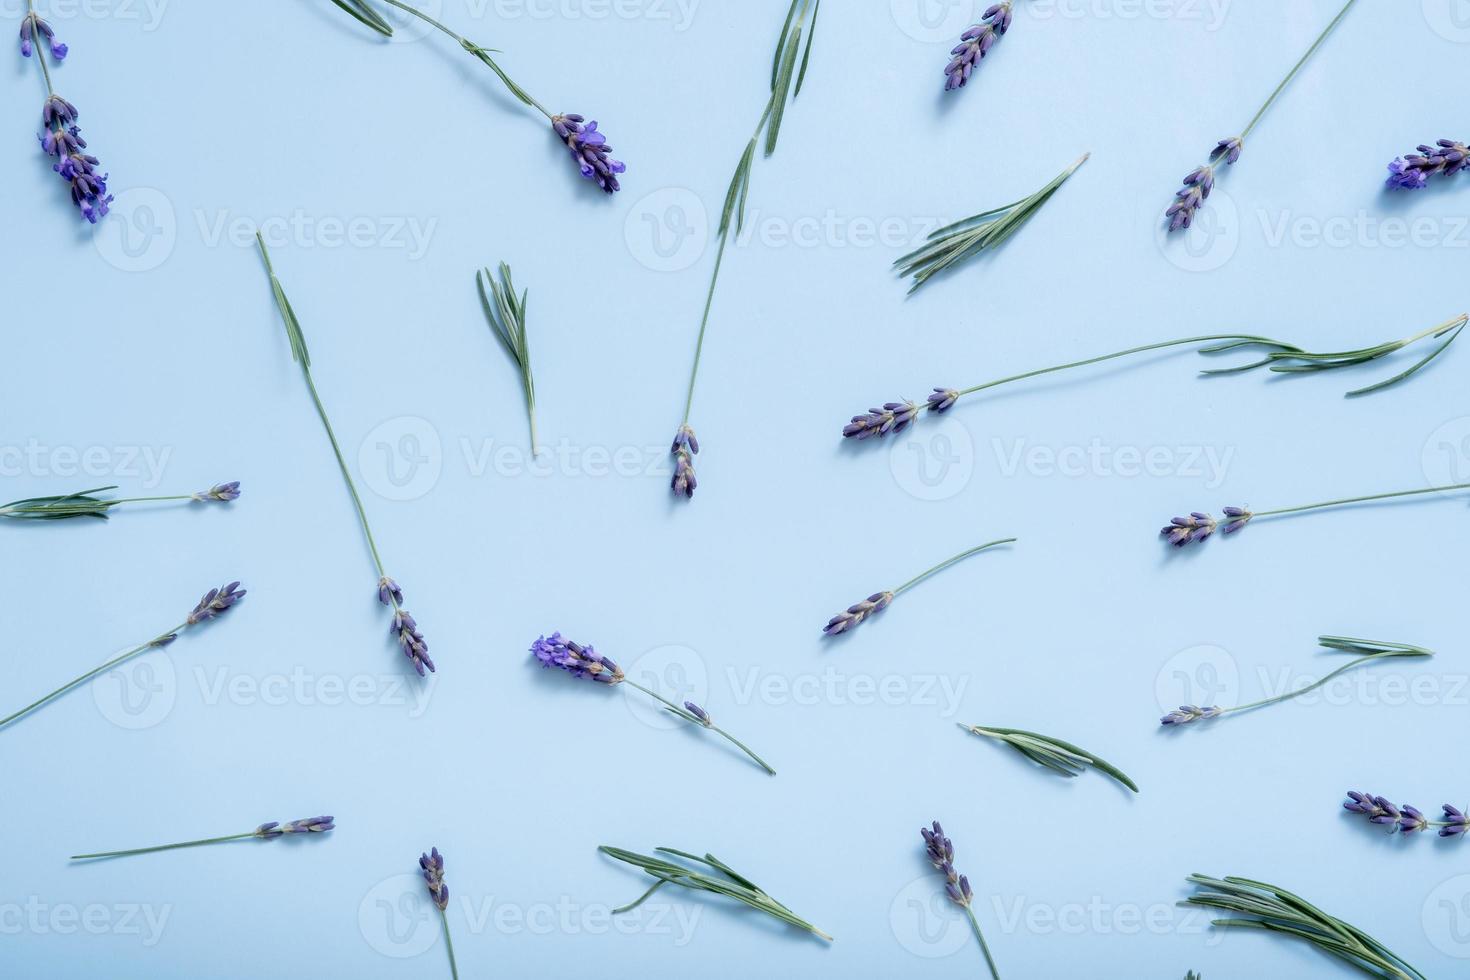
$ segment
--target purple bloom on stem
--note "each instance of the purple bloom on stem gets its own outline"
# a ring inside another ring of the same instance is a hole
[[[843,432],[844,437],[862,440],[876,436],[881,437],[892,433],[901,432],[913,422],[919,411],[919,406],[908,400],[901,402],[887,402],[881,408],[872,408],[865,414],[853,416],[849,424],[844,427]]]
[[[1196,211],[1208,197],[1214,185],[1214,168],[1209,165],[1200,165],[1183,179],[1183,186],[1176,194],[1176,198],[1164,214],[1170,219],[1169,228],[1170,232],[1191,227]]]
[[[1422,145],[1417,147],[1418,152],[1394,159],[1388,166],[1390,175],[1386,183],[1389,188],[1416,190],[1425,188],[1430,177],[1441,174],[1448,176],[1465,169],[1470,169],[1470,150],[1464,142],[1442,139],[1434,146]]]
[[[961,37],[958,45],[951,50],[952,59],[945,69],[945,91],[951,91],[965,86],[982,59],[1007,31],[1012,21],[1012,2],[995,3],[984,11],[981,22],[967,29]]]
[[[1182,705],[1177,709],[1161,717],[1161,726],[1176,726],[1190,723],[1199,720],[1208,720],[1213,719],[1223,714],[1223,709],[1217,706],[1200,707],[1192,705]]]
[[[1187,544],[1202,542],[1214,533],[1218,526],[1217,522],[1211,515],[1201,512],[1193,512],[1187,517],[1173,517],[1169,525],[1164,526],[1159,533],[1167,538],[1170,544],[1176,547],[1182,547]]]
[[[1225,517],[1229,519],[1222,529],[1222,533],[1231,534],[1240,530],[1251,520],[1254,515],[1247,507],[1227,506],[1222,509]]]
[[[1470,818],[1467,813],[1452,805],[1442,804],[1443,816],[1447,824],[1439,829],[1439,836],[1447,838],[1465,835],[1470,829]]]
[[[240,495],[240,481],[235,481],[229,483],[217,484],[205,491],[197,492],[192,495],[193,499],[200,502],[228,502],[238,499]]]
[[[419,676],[425,676],[425,671],[434,672],[435,666],[428,654],[428,646],[413,617],[407,610],[396,608],[390,630],[396,637],[402,651],[411,661]]]
[[[590,678],[601,683],[616,684],[626,679],[621,669],[610,659],[597,654],[594,648],[564,639],[559,632],[554,632],[550,637],[542,636],[534,643],[530,650],[543,667],[561,669],[578,678]]]
[[[419,862],[429,893],[436,906],[442,911],[447,909],[449,894],[447,886],[444,882],[444,859],[434,846],[429,854],[421,854]]]
[[[24,57],[30,58],[34,49],[34,35],[33,16],[27,16],[22,19],[19,35],[20,41],[20,51]]]
[[[954,849],[951,840],[943,835],[942,828],[938,821],[933,821],[932,828],[921,828],[921,835],[925,841],[927,857],[932,866],[946,878],[945,891],[952,901],[961,906],[969,906],[973,893],[967,878],[957,873],[953,865]]]
[[[1210,155],[1211,162],[1217,162],[1223,157],[1226,165],[1230,165],[1236,162],[1239,158],[1243,149],[1243,139],[1239,136],[1220,140]]]
[[[187,623],[193,625],[212,619],[224,613],[247,594],[246,590],[239,589],[240,582],[237,581],[216,589],[210,589],[187,617]]]
[[[865,600],[848,607],[844,612],[832,617],[823,629],[825,635],[837,635],[856,628],[870,616],[885,609],[893,601],[895,593],[888,591],[883,591],[870,596]]]
[[[289,822],[280,829],[283,834],[307,834],[328,832],[335,828],[334,819],[331,815],[306,818]]]
[[[1398,828],[1401,833],[1405,834],[1427,830],[1429,826],[1429,822],[1418,808],[1404,804],[1398,824]]]
[[[566,145],[584,178],[595,181],[606,193],[612,194],[621,188],[615,175],[626,171],[624,163],[611,158],[612,147],[606,143],[604,134],[598,131],[596,121],[584,122],[584,117],[577,114],[558,114],[552,118],[552,126],[556,134]]]
[[[384,576],[380,578],[378,589],[378,600],[384,605],[394,605],[403,603],[403,593],[400,586],[390,577]]]
[[[697,718],[704,727],[712,727],[712,721],[706,711],[698,705],[690,701],[684,701],[684,709]]]
[[[939,387],[935,387],[927,399],[927,408],[936,413],[942,413],[952,407],[961,395],[957,389]]]
[[[265,839],[274,839],[283,835],[284,831],[280,829],[280,822],[269,822],[261,825],[254,831],[255,836]]]
[[[694,432],[689,425],[685,424],[680,426],[671,447],[671,453],[675,459],[675,471],[670,484],[672,492],[691,498],[698,485],[692,459],[693,455],[699,453],[699,445]]]

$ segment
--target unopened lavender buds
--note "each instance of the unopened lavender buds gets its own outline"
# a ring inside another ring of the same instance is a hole
[[[1426,188],[1430,178],[1439,175],[1450,176],[1462,170],[1470,169],[1470,151],[1465,142],[1440,139],[1435,146],[1419,145],[1417,154],[1407,154],[1392,161],[1388,167],[1390,174],[1386,183],[1389,188],[1414,190]]]
[[[1388,833],[1398,832],[1405,836],[1435,828],[1441,838],[1463,839],[1470,830],[1470,819],[1464,810],[1450,804],[1442,804],[1441,820],[1429,819],[1422,811],[1408,804],[1397,806],[1382,796],[1350,791],[1342,807],[1350,812],[1366,816],[1369,822],[1384,827]]]
[[[175,641],[182,632],[224,614],[246,595],[246,591],[239,588],[239,582],[233,582],[218,588],[210,589],[180,624],[145,643],[128,650],[58,688],[50,693],[4,718],[0,718],[0,729],[31,713],[85,682],[144,652],[165,647]]]
[[[439,911],[453,978],[458,980],[457,965],[448,923],[447,912],[449,900],[449,890],[444,881],[444,858],[434,846],[429,853],[421,854],[419,865],[431,899]]]
[[[702,707],[687,701],[681,706],[665,698],[656,692],[627,678],[623,670],[612,660],[597,653],[594,648],[566,639],[558,631],[548,636],[540,636],[529,649],[540,666],[561,670],[576,678],[590,680],[609,687],[624,684],[643,693],[658,702],[663,709],[685,721],[713,731],[723,737],[742,751],[770,775],[775,775],[775,770],[740,741],[713,723],[711,717]]]
[[[114,485],[66,494],[22,499],[0,505],[0,517],[16,520],[40,520],[51,521],[87,517],[106,520],[113,508],[128,504],[176,502],[185,501],[204,503],[218,503],[231,502],[241,497],[240,482],[217,484],[206,490],[188,494],[123,498],[100,497],[96,495],[119,489]]]
[[[967,876],[958,874],[953,864],[954,848],[950,839],[944,835],[942,827],[938,821],[933,821],[931,827],[921,828],[921,834],[926,846],[926,855],[929,862],[945,879],[945,891],[950,900],[964,910],[971,924],[993,979],[999,980],[999,974],[972,907],[973,891]]]
[[[989,6],[982,15],[981,22],[967,29],[962,35],[959,43],[951,52],[952,59],[945,69],[945,90],[950,91],[964,87],[983,58],[1008,30],[1012,21],[1012,3],[1007,0]]]
[[[866,599],[854,604],[830,619],[822,631],[825,635],[834,636],[853,630],[873,615],[887,608],[896,597],[933,575],[966,558],[991,548],[1015,542],[1017,538],[1008,538],[985,543],[955,555],[921,573],[895,589],[874,593]]]
[[[125,850],[73,855],[70,860],[83,860],[129,856],[250,839],[271,840],[287,835],[299,835],[320,834],[333,830],[335,826],[333,816],[317,816],[289,822],[283,825],[275,821],[262,824],[253,830],[238,834]]]

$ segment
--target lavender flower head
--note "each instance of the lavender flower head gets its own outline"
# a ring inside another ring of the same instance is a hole
[[[425,671],[435,672],[435,666],[428,654],[428,646],[413,617],[408,611],[395,606],[395,613],[389,630],[396,638],[402,651],[410,660],[419,676],[425,676]],[[401,590],[397,590],[394,583],[396,599],[401,600]],[[382,586],[380,585],[380,598],[382,594]]]
[[[1470,169],[1470,148],[1463,142],[1442,139],[1434,146],[1420,144],[1416,154],[1408,154],[1392,161],[1388,166],[1390,173],[1386,183],[1389,188],[1416,190],[1425,188],[1430,177],[1441,174],[1448,176],[1465,169]]]
[[[685,710],[695,717],[703,726],[708,728],[712,726],[712,720],[706,711],[700,706],[690,701],[685,701],[684,706]]]
[[[378,589],[378,600],[384,605],[390,605],[401,604],[403,600],[403,593],[400,586],[392,578],[385,575],[380,578]]]
[[[1225,165],[1233,165],[1239,158],[1243,150],[1243,137],[1236,136],[1218,141],[1217,146],[1210,152],[1210,159],[1211,163],[1218,163],[1223,157]]]
[[[552,117],[552,127],[558,137],[564,142],[573,158],[577,163],[583,178],[595,181],[602,190],[611,195],[621,188],[615,174],[624,173],[626,168],[623,163],[611,158],[612,147],[607,144],[603,133],[598,131],[596,121],[585,122],[583,116],[576,114],[559,114]]]
[[[823,629],[823,633],[830,636],[837,635],[856,628],[872,615],[885,609],[893,600],[895,594],[891,591],[883,591],[871,595],[867,599],[848,607],[844,612],[832,617]]]
[[[699,452],[699,444],[694,432],[689,425],[685,424],[680,426],[671,447],[671,454],[675,459],[675,470],[671,482],[672,492],[691,498],[697,486],[697,480],[691,457]]]
[[[881,437],[902,431],[910,425],[918,415],[920,407],[910,400],[899,402],[887,402],[880,408],[871,408],[868,413],[853,416],[850,422],[843,428],[843,437],[864,440],[875,436]]]
[[[946,893],[952,901],[961,906],[969,907],[973,896],[973,892],[966,876],[957,874],[953,865],[954,849],[951,840],[944,836],[939,821],[934,821],[931,828],[921,828],[921,835],[925,841],[928,859],[933,867],[946,877]]]
[[[427,887],[432,899],[441,912],[447,909],[449,894],[447,886],[444,882],[444,859],[434,846],[429,854],[421,854],[419,862]]]
[[[240,495],[240,481],[228,482],[230,483],[217,484],[207,490],[194,493],[192,499],[199,502],[227,502],[237,500]]]
[[[1007,31],[1012,21],[1012,2],[1006,0],[988,7],[982,16],[982,21],[966,30],[951,53],[952,59],[945,69],[945,91],[951,91],[965,86],[982,59]]]
[[[56,39],[53,30],[47,22],[32,12],[23,18],[20,30],[20,50],[23,56],[28,58],[32,56],[35,42],[39,38],[47,45],[54,59],[58,62],[64,60],[68,52],[68,46]]]
[[[1191,227],[1196,211],[1208,197],[1214,185],[1215,177],[1214,167],[1207,164],[1196,168],[1183,179],[1183,186],[1176,193],[1176,198],[1165,212],[1165,216],[1169,219],[1169,232]]]
[[[544,667],[561,669],[578,678],[589,678],[601,683],[614,684],[622,682],[625,678],[623,671],[610,659],[597,654],[591,646],[583,646],[572,641],[565,640],[559,632],[555,632],[549,637],[541,636],[529,650]]]
[[[1233,534],[1244,528],[1254,515],[1248,508],[1235,506],[1225,506],[1222,511],[1228,520],[1222,529],[1223,534]]]
[[[273,839],[289,834],[300,834],[321,833],[333,830],[335,826],[333,816],[317,816],[289,822],[283,825],[278,822],[271,822],[260,825],[254,832],[255,836],[265,839]]]
[[[1170,544],[1176,547],[1182,547],[1187,544],[1204,541],[1216,531],[1218,523],[1211,515],[1201,512],[1193,512],[1187,517],[1173,517],[1170,523],[1161,529],[1161,535],[1167,538]]]
[[[940,387],[935,387],[932,392],[927,398],[927,408],[931,411],[937,413],[943,413],[953,406],[959,398],[961,393],[956,389]]]
[[[1213,719],[1223,714],[1223,709],[1217,706],[1200,707],[1192,705],[1182,705],[1177,709],[1161,717],[1161,726],[1177,726],[1187,724],[1199,720],[1208,720]]]
[[[1442,809],[1445,823],[1438,831],[1439,836],[1444,838],[1455,837],[1463,838],[1470,830],[1470,815],[1453,805],[1443,804]]]
[[[48,96],[43,105],[43,133],[37,137],[45,153],[57,159],[52,168],[68,185],[73,202],[87,221],[95,223],[108,213],[113,197],[107,193],[108,175],[98,173],[99,159],[85,152],[87,146],[76,123],[78,112],[74,104],[48,90],[51,84],[47,75]],[[20,34],[21,54],[27,58],[36,53],[44,72],[45,52],[36,52],[36,42],[46,43],[52,57],[60,63],[67,55],[67,46],[55,38],[53,29],[41,18],[32,13],[23,18]]]
[[[209,590],[187,617],[187,624],[194,625],[212,619],[224,613],[247,594],[246,590],[239,589],[240,582],[237,581],[216,589]]]

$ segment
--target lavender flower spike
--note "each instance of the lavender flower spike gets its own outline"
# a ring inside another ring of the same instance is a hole
[[[687,423],[680,426],[671,447],[671,453],[675,459],[675,471],[671,481],[671,489],[676,494],[681,494],[691,499],[697,486],[697,481],[692,459],[699,451],[698,441],[692,428]]]
[[[400,586],[390,577],[385,575],[380,577],[378,589],[378,598],[381,604],[386,605],[401,604],[403,600],[403,593]]]
[[[214,618],[229,610],[232,606],[246,595],[248,591],[238,588],[240,582],[236,581],[216,589],[209,590],[189,615],[186,621],[188,625],[194,625]]]
[[[280,828],[283,834],[309,834],[329,832],[335,828],[334,818],[329,815],[306,818],[289,822]]]
[[[240,495],[240,481],[234,481],[229,483],[217,484],[207,490],[194,493],[191,499],[201,502],[227,502],[237,500]]]
[[[1427,186],[1429,178],[1436,175],[1452,175],[1461,170],[1470,169],[1470,150],[1465,143],[1441,138],[1435,146],[1421,144],[1417,147],[1418,153],[1397,158],[1388,165],[1390,175],[1387,180],[1387,186],[1392,189],[1422,189]]]
[[[881,437],[902,431],[912,423],[920,411],[920,406],[909,400],[901,402],[887,402],[880,408],[872,408],[865,414],[853,416],[849,424],[844,427],[843,436],[847,438],[855,438],[861,441],[876,436]]]
[[[562,140],[577,163],[583,177],[596,182],[603,191],[611,195],[621,188],[615,174],[625,173],[626,167],[622,162],[611,158],[612,147],[606,143],[604,135],[597,130],[597,121],[584,122],[584,117],[577,114],[557,114],[551,118],[552,127],[558,137]]]
[[[428,654],[428,646],[413,617],[407,610],[396,608],[390,628],[390,632],[395,635],[402,651],[410,660],[419,676],[425,676],[425,671],[434,672],[436,667]],[[396,595],[401,596],[401,591],[397,591]],[[383,590],[380,585],[380,597]]]
[[[982,22],[971,27],[961,36],[960,43],[951,51],[952,59],[945,70],[945,91],[951,91],[965,86],[982,59],[1007,31],[1012,23],[1012,3],[1006,0],[988,7],[982,15]]]
[[[20,34],[21,54],[28,58],[34,53],[40,65],[47,89],[47,97],[42,110],[44,133],[37,136],[44,153],[57,159],[51,168],[68,184],[72,200],[84,218],[94,224],[108,213],[113,197],[107,193],[108,176],[98,172],[99,159],[85,152],[87,145],[75,123],[78,116],[75,106],[55,93],[46,61],[46,50],[37,50],[37,44],[43,44],[53,60],[60,63],[68,53],[67,46],[55,38],[54,30],[32,11],[23,18]]]
[[[1209,514],[1201,512],[1193,512],[1187,517],[1173,517],[1171,523],[1162,528],[1160,534],[1166,537],[1171,545],[1178,547],[1191,543],[1202,542],[1214,533],[1219,523]]]
[[[952,842],[944,834],[939,821],[933,821],[932,828],[921,828],[921,834],[926,846],[926,855],[930,863],[945,879],[945,892],[952,902],[964,909],[969,919],[993,978],[999,980],[999,974],[972,908],[973,891],[967,876],[958,874],[953,865],[954,850]]]
[[[1445,819],[1438,832],[1440,837],[1464,837],[1470,829],[1470,815],[1453,805],[1443,804],[1442,808]]]
[[[868,617],[888,608],[895,596],[895,592],[884,591],[872,594],[867,599],[849,606],[844,612],[832,617],[822,631],[826,635],[838,635],[860,626]]]
[[[429,853],[421,854],[419,862],[429,893],[436,906],[442,911],[447,909],[449,895],[447,886],[444,882],[444,859],[434,846]]]
[[[1367,817],[1370,823],[1385,827],[1390,834],[1396,832],[1405,835],[1423,832],[1436,827],[1440,837],[1458,837],[1465,834],[1470,821],[1462,811],[1448,804],[1442,806],[1444,820],[1432,820],[1416,807],[1407,804],[1396,806],[1383,796],[1350,791],[1343,805],[1344,810]]]
[[[1227,506],[1223,508],[1223,512],[1228,521],[1222,529],[1223,534],[1232,534],[1244,528],[1254,515],[1248,508],[1235,506]]]
[[[130,856],[255,839],[268,841],[277,839],[287,834],[320,833],[334,829],[333,819],[330,815],[289,822],[283,825],[275,821],[264,823],[250,831],[222,836],[125,850],[72,855],[70,860],[87,860]]]
[[[1190,228],[1196,211],[1209,196],[1214,184],[1215,176],[1213,166],[1206,164],[1196,168],[1183,178],[1183,186],[1176,193],[1176,198],[1164,214],[1169,219],[1169,231],[1175,231]]]
[[[624,673],[613,661],[597,654],[591,646],[584,647],[573,641],[565,640],[559,632],[554,632],[550,637],[542,636],[531,646],[531,652],[544,667],[561,669],[578,678],[590,678],[601,683],[616,684],[625,681]]]
[[[1170,712],[1161,718],[1161,724],[1165,726],[1177,726],[1193,722],[1197,720],[1209,720],[1217,717],[1223,713],[1223,709],[1217,706],[1200,707],[1192,705],[1182,705],[1177,709]]]

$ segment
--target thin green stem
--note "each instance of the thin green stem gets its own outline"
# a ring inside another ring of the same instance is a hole
[[[708,729],[720,735],[740,749],[759,765],[771,776],[777,772],[754,752],[728,732],[712,724],[707,724],[681,706],[670,701],[654,691],[624,677],[623,682],[657,700],[673,713],[694,725]]]
[[[984,937],[977,919],[967,902],[964,907],[993,979],[999,980],[999,974],[988,945]]]
[[[448,956],[451,967],[452,976],[453,980],[458,980],[459,976],[457,968],[457,963],[454,951],[447,915],[447,910],[440,908],[441,918]]]
[[[1470,489],[1470,483],[1461,483],[1414,490],[1400,491],[1362,496],[1343,498],[1287,508],[1252,512],[1252,519],[1289,514],[1324,508],[1403,497]]]
[[[304,377],[317,412],[327,434],[337,462],[345,481],[365,535],[372,557],[380,578],[386,577],[386,573],[358,491],[314,382],[310,367],[303,362],[302,368]]]
[[[1293,691],[1254,702],[1220,710],[1220,714],[1244,711],[1292,699],[1320,688],[1341,674],[1363,664],[1380,660],[1399,657],[1427,657],[1433,655],[1426,651],[1391,651],[1372,654],[1354,660],[1332,671],[1313,683]]]
[[[1327,26],[1283,79],[1240,134],[1240,139],[1243,141],[1286,87],[1343,19],[1357,0],[1348,0],[1336,17]]]
[[[684,410],[681,425],[687,425],[691,412],[693,395],[701,361],[702,353],[715,291],[730,233],[730,226],[722,230],[716,259],[705,302],[696,344],[696,349],[688,385]]]
[[[46,45],[37,25],[38,19],[34,7],[34,0],[27,0],[27,11],[26,18],[31,21],[33,45],[36,56],[41,68],[49,97],[55,95],[50,74],[46,61],[45,54]]]
[[[141,645],[127,651],[60,687],[36,701],[0,720],[0,729],[36,710],[85,682],[121,663],[147,650],[161,645],[164,638],[183,631],[191,624],[187,620],[178,626]]]
[[[128,856],[235,841],[259,836],[255,830],[245,833],[190,841],[135,849],[74,855],[69,860],[84,860]]]
[[[1140,346],[1100,356],[1035,370],[1003,378],[960,390],[961,396],[1000,386],[1017,381],[1079,367],[1087,366],[1139,353],[1196,343],[1233,340],[1283,348],[1289,346],[1269,338],[1250,335],[1204,335],[1173,340]]]
[[[935,574],[975,554],[994,547],[1015,542],[1018,538],[1008,538],[994,541],[974,547],[958,554],[926,570],[892,591],[895,597]]]

